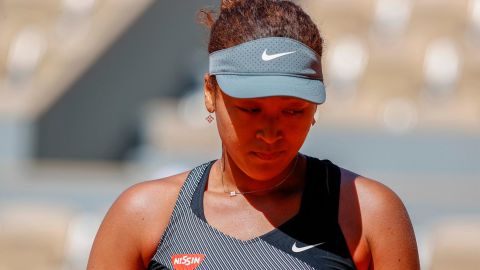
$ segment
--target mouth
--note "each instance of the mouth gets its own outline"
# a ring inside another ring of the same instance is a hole
[[[260,159],[265,160],[274,160],[280,157],[284,152],[283,151],[280,151],[276,152],[253,152],[255,156],[256,156]]]

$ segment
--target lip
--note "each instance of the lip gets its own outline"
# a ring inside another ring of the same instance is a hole
[[[276,159],[282,155],[283,153],[283,151],[278,151],[276,152],[253,152],[257,157],[263,160],[272,160]]]

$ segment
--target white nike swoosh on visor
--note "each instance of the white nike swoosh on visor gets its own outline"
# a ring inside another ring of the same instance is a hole
[[[269,55],[267,54],[267,50],[266,48],[262,55],[262,60],[267,61],[269,61],[286,55],[291,54],[296,52],[296,51],[281,53]]]
[[[292,251],[298,253],[298,252],[302,252],[315,247],[319,245],[324,244],[324,242],[318,244],[312,245],[307,246],[303,247],[300,248],[296,246],[296,242],[295,242],[292,247]]]

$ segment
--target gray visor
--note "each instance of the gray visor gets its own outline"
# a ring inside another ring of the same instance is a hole
[[[281,37],[269,37],[251,41],[229,48],[210,53],[209,73],[216,76],[217,81],[223,92],[230,96],[240,98],[254,98],[274,96],[288,96],[300,98],[315,103],[320,104],[325,101],[325,88],[322,79],[320,56],[305,44],[293,39]]]

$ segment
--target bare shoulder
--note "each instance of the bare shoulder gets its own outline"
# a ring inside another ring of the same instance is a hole
[[[120,194],[120,195],[114,203],[112,207],[117,207],[124,212],[134,214],[141,214],[145,219],[148,216],[156,215],[167,207],[175,202],[179,192],[189,172],[184,172],[179,174],[160,179],[152,180],[138,183],[130,187]]]
[[[146,265],[155,251],[157,245],[167,226],[180,190],[189,172],[185,172],[165,178],[142,182],[134,185],[123,191],[109,209],[97,233],[90,255],[88,269],[104,269],[109,268],[124,269],[145,269]]]
[[[381,182],[358,175],[345,169],[341,169],[342,181],[341,188],[339,221],[347,235],[354,238],[351,249],[360,257],[370,256],[369,269],[419,269],[418,254],[417,247],[412,225],[407,211],[402,201],[396,193]]]
[[[354,192],[359,201],[363,214],[373,215],[378,214],[387,214],[385,213],[381,213],[387,210],[398,210],[406,213],[403,203],[397,194],[390,188],[378,181],[354,173],[346,169],[342,169],[342,180],[341,191],[348,191],[350,194]]]

